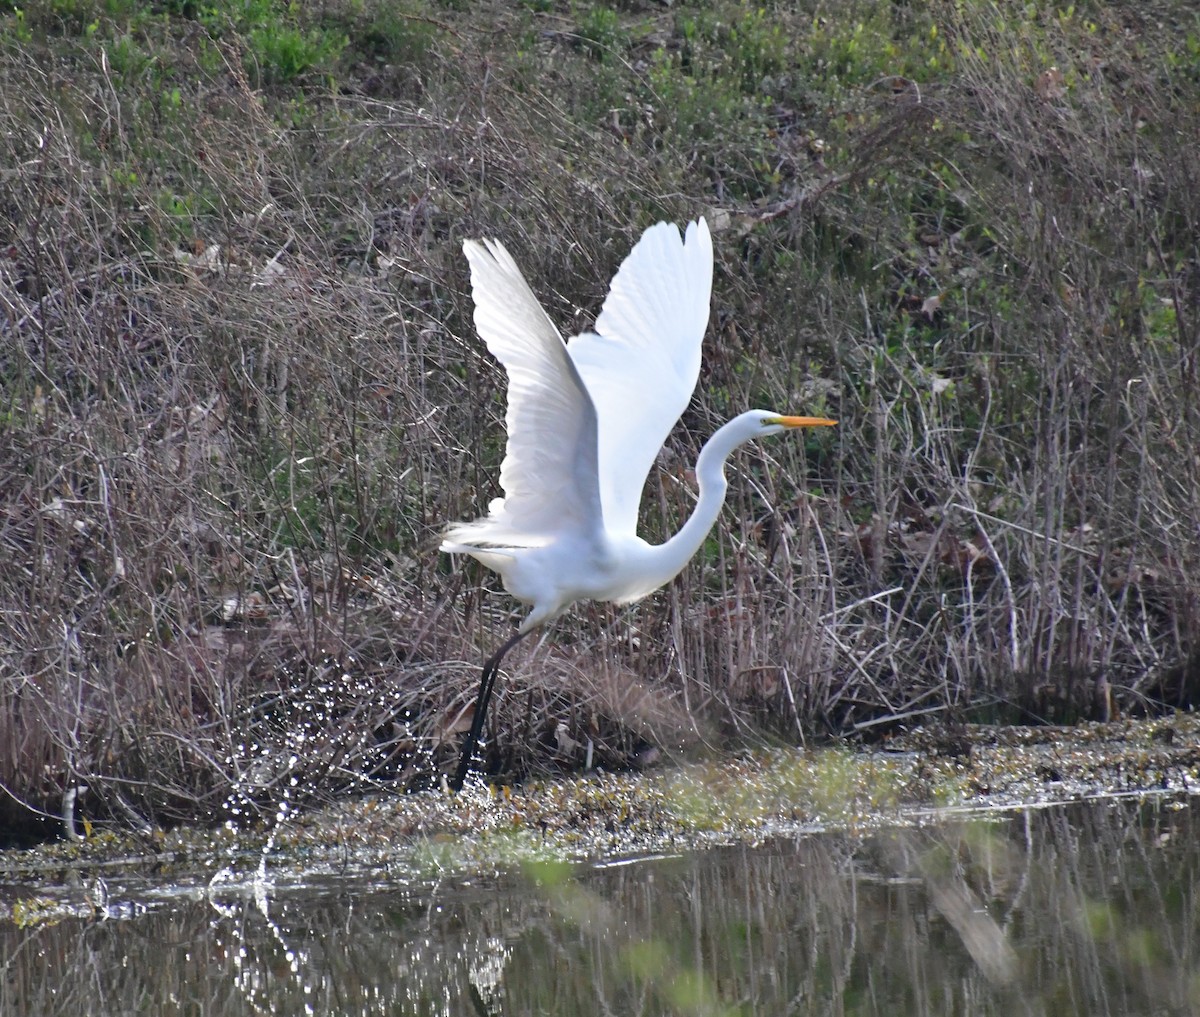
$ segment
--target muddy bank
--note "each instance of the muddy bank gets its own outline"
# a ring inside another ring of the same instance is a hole
[[[966,812],[987,813],[1075,800],[1119,796],[1171,796],[1182,802],[1200,787],[1200,718],[1184,717],[1060,728],[969,728],[916,732],[871,750],[769,750],[647,774],[602,774],[514,787],[492,787],[475,778],[458,797],[438,791],[404,795],[374,795],[287,815],[275,829],[189,828],[132,836],[96,831],[83,839],[0,853],[0,882],[51,886],[120,872],[203,891],[214,880],[241,880],[260,870],[285,881],[359,873],[415,882],[493,873],[531,861],[607,860],[659,852],[684,852],[822,829],[869,833],[885,826],[926,824]]]

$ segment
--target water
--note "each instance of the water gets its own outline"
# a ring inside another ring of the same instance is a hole
[[[152,877],[108,879],[108,900],[84,906],[85,885],[0,886],[1,901],[37,893],[79,898],[79,915],[50,924],[0,925],[0,1014],[8,1015],[375,1015],[818,1014],[1123,1015],[1200,1013],[1200,822],[1188,799],[1117,800],[1014,812],[988,820],[945,819],[922,828],[860,836],[822,833],[765,845],[586,867],[540,867],[493,880],[396,887],[383,871],[296,885],[233,879],[207,891],[205,873],[192,885],[157,886]]]

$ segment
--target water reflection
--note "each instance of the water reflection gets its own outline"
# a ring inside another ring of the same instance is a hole
[[[1200,829],[1187,802],[1143,802],[1130,800],[1029,811],[990,821],[955,821],[865,837],[812,834],[796,841],[581,870],[546,867],[501,881],[401,889],[347,883],[261,890],[230,884],[214,900],[183,888],[170,897],[109,878],[109,906],[116,917],[71,919],[30,928],[0,927],[0,1014],[433,1014],[1004,1014],[1188,1014],[1200,1011]],[[127,907],[134,896],[145,910],[137,915]]]

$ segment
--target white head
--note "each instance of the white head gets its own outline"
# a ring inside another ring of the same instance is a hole
[[[725,460],[739,445],[754,439],[808,426],[833,426],[838,422],[825,418],[786,415],[766,410],[749,410],[730,420],[713,435],[703,449],[697,465],[697,474],[701,481],[723,484],[722,470]]]
[[[795,428],[818,426],[835,426],[837,421],[827,418],[787,415],[767,410],[753,410],[742,413],[730,423],[738,423],[745,436],[744,440],[751,438],[775,434]]]

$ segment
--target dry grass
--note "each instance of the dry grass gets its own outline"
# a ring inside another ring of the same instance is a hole
[[[0,477],[0,779],[11,814],[55,808],[64,788],[86,782],[93,814],[158,822],[201,817],[380,781],[419,782],[452,756],[478,659],[519,615],[490,579],[436,554],[440,526],[475,514],[492,494],[503,441],[503,380],[472,332],[462,239],[487,234],[506,242],[564,332],[586,325],[622,255],[649,222],[707,214],[717,230],[717,287],[702,386],[647,487],[645,533],[661,538],[689,512],[695,451],[725,416],[757,404],[837,415],[838,433],[751,447],[737,456],[728,511],[692,567],[666,591],[629,610],[584,606],[511,663],[497,706],[491,763],[509,773],[596,760],[608,766],[770,734],[792,740],[934,713],[1053,718],[1195,699],[1198,405],[1197,58],[1187,12],[1146,24],[1132,5],[1056,19],[1000,4],[969,9],[929,3],[867,27],[904,49],[837,56],[839,5],[822,5],[826,22],[795,21],[790,50],[739,7],[743,34],[725,38],[700,10],[624,12],[601,46],[576,47],[576,29],[610,23],[507,7],[411,12],[404,59],[339,63],[336,93],[317,74],[264,91],[246,70],[246,39],[205,29],[128,36],[150,56],[74,44],[67,29],[18,41],[11,16],[0,56],[2,358]]]

